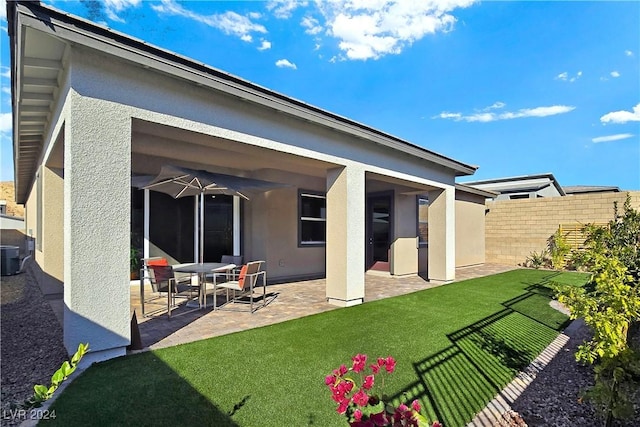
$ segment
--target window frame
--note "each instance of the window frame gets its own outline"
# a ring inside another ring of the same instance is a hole
[[[299,189],[298,192],[298,209],[297,213],[298,233],[298,248],[309,247],[326,247],[326,193],[318,191]],[[303,221],[308,221],[325,222],[325,241],[310,241],[306,242],[302,240],[302,229]],[[324,200],[325,218],[303,217],[302,214],[302,198],[304,197],[316,198]]]

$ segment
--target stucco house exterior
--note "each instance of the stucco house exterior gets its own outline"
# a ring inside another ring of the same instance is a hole
[[[132,175],[155,175],[164,163],[281,183],[290,186],[256,194],[248,202],[229,195],[208,200],[207,210],[223,227],[207,229],[207,240],[215,244],[205,249],[205,257],[214,260],[222,251],[242,254],[246,260],[263,259],[271,282],[325,276],[327,302],[345,307],[363,302],[366,270],[385,270],[393,276],[425,272],[430,281],[454,281],[457,246],[456,219],[468,205],[478,224],[483,223],[485,191],[467,188],[457,196],[455,178],[474,174],[476,167],[451,159],[368,126],[283,95],[205,65],[39,3],[6,2],[10,40],[16,199],[25,205],[26,233],[36,241],[34,258],[44,273],[42,279],[59,284],[64,296],[64,345],[72,352],[79,342],[90,342],[92,351],[86,358],[88,363],[122,355],[130,342],[129,257],[133,234],[141,238],[145,256],[164,254],[184,263],[196,259],[193,226],[195,203],[190,199],[173,200],[153,191],[131,188]],[[428,203],[428,237],[421,243],[418,222],[421,196]],[[484,231],[475,237],[465,236],[483,246],[468,263],[484,261]]]

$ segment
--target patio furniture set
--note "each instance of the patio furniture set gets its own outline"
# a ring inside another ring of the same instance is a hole
[[[193,311],[207,308],[207,299],[211,295],[213,310],[225,310],[236,304],[248,304],[250,313],[254,313],[256,299],[255,288],[260,286],[264,289],[261,296],[262,306],[266,305],[266,271],[260,269],[264,261],[252,261],[242,265],[242,256],[236,256],[224,255],[220,262],[207,262],[170,265],[164,257],[143,258],[144,265],[140,272],[140,298],[142,315],[146,317],[154,315],[166,310],[168,318],[172,318],[172,311],[182,303],[193,310],[183,311],[179,315],[186,314]],[[226,297],[224,303],[218,306],[217,299],[219,291],[225,291]],[[166,307],[153,302],[166,298]],[[145,304],[154,304],[155,308],[150,311],[146,310]],[[147,282],[151,288],[151,295],[148,295]],[[210,294],[207,285],[211,285],[212,292]],[[183,273],[178,275],[174,273]]]

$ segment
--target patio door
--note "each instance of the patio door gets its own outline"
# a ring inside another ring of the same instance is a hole
[[[205,196],[204,247],[204,262],[220,262],[222,255],[234,255],[234,209],[233,196],[219,195],[214,196]]]
[[[390,250],[392,239],[393,222],[392,208],[392,193],[370,195],[367,199],[366,213],[367,217],[366,222],[366,234],[367,238],[366,247],[366,270],[390,271]]]
[[[175,199],[163,193],[146,190],[132,189],[132,244],[136,244],[137,240],[143,235],[144,247],[144,256],[160,256],[169,258],[171,262],[197,262],[198,241],[197,208],[196,198],[188,197]],[[204,262],[219,262],[223,254],[240,255],[240,202],[237,197],[222,195],[207,196],[205,202]]]

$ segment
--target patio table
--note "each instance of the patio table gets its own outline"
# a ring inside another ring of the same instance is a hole
[[[220,263],[212,262],[208,262],[206,263],[191,263],[174,265],[173,268],[174,272],[178,272],[194,274],[198,274],[200,292],[199,290],[198,308],[206,308],[206,274],[225,272],[236,268],[235,264]],[[215,289],[215,274],[214,276],[214,291]]]

